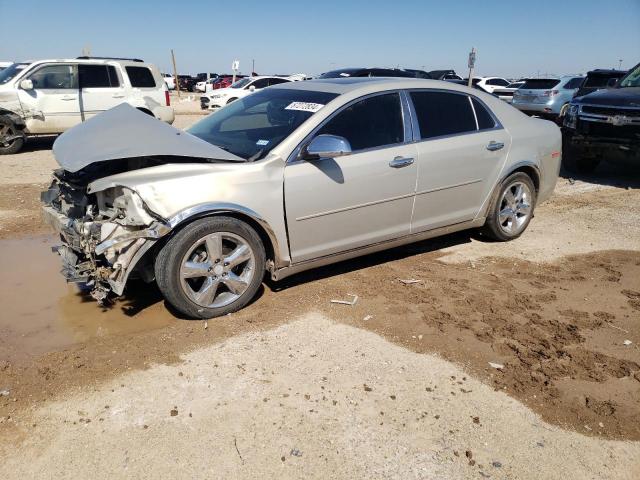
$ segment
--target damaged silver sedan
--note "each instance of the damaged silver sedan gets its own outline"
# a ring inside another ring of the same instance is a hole
[[[240,309],[254,297],[267,271],[274,281],[304,270],[463,229],[481,228],[485,234],[500,241],[515,239],[527,228],[536,205],[552,195],[560,165],[560,131],[553,123],[527,116],[491,96],[449,83],[425,80],[372,78],[368,79],[327,79],[272,87],[235,102],[183,132],[122,104],[63,134],[54,144],[54,154],[62,168],[55,172],[52,185],[42,196],[45,219],[59,234],[63,244],[57,248],[67,280],[87,283],[98,302],[122,294],[129,280],[135,277],[157,283],[166,300],[188,318],[211,318]]]

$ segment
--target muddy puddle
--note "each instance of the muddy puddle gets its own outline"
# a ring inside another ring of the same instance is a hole
[[[0,359],[16,363],[52,351],[57,351],[92,338],[132,333],[160,328],[174,322],[175,318],[166,310],[155,286],[137,285],[131,298],[124,297],[108,309],[101,308],[86,293],[82,293],[76,285],[66,283],[60,274],[60,258],[50,250],[57,243],[51,235],[31,238],[0,240]]]

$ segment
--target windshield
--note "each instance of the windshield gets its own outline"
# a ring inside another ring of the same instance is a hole
[[[254,161],[263,158],[313,114],[338,95],[338,94],[323,92],[276,88],[269,88],[235,101],[197,123],[186,131],[191,134],[249,161]]]
[[[635,68],[628,73],[619,83],[619,88],[632,87],[640,87],[640,63]]]
[[[231,88],[242,88],[252,81],[252,78],[244,78],[242,79],[237,81],[231,85]]]
[[[30,64],[22,63],[15,63],[0,71],[0,85],[8,83],[12,79],[28,66]]]

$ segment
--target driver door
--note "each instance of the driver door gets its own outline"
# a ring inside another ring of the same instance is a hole
[[[352,153],[341,157],[291,161],[285,168],[285,203],[291,258],[295,263],[349,250],[392,239],[409,234],[417,173],[414,161],[416,154],[415,144],[404,143],[410,139],[410,126],[403,121],[409,118],[398,92],[369,96],[351,103],[325,122],[314,135],[327,134],[344,137],[350,142]]]
[[[33,82],[33,90],[20,89],[18,95],[23,108],[27,113],[26,124],[30,133],[60,133],[81,122],[79,102],[79,96],[76,66],[71,64],[52,64],[42,66],[26,77]]]

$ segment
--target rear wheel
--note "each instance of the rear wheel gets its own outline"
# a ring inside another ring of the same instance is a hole
[[[265,263],[265,251],[259,236],[252,228],[242,221],[229,217],[211,217],[195,221],[187,226],[172,238],[160,251],[155,262],[155,272],[158,285],[166,300],[180,312],[190,318],[201,319],[217,317],[236,311],[245,306],[255,295],[262,281]]]
[[[533,215],[535,204],[535,188],[533,182],[529,176],[521,171],[509,176],[501,185],[491,204],[483,231],[488,236],[499,241],[507,241],[519,237],[527,227]]]
[[[11,154],[17,153],[24,145],[24,137],[12,121],[7,118],[0,117],[0,155]]]

